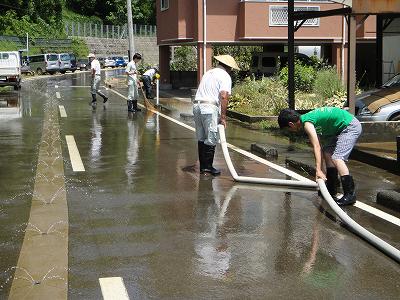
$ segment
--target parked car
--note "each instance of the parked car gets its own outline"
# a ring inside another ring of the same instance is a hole
[[[69,53],[71,66],[71,72],[75,72],[78,69],[76,56],[72,53]]]
[[[104,60],[104,68],[109,67],[113,68],[117,65],[115,65],[115,60],[111,57],[106,57]]]
[[[81,58],[77,60],[77,68],[82,71],[86,71],[90,69],[90,63],[88,59],[86,58]]]
[[[13,86],[16,91],[21,87],[21,62],[20,55],[18,51],[12,51],[8,52],[0,52],[0,86]]]
[[[362,121],[400,121],[400,73],[399,73],[383,84],[381,88],[372,90],[359,95],[356,100],[355,109],[356,118]]]
[[[127,56],[123,56],[123,58],[125,62],[125,67],[129,62],[129,57]]]
[[[67,53],[60,53],[62,54],[58,54],[59,65],[60,69],[59,68],[60,73],[61,73],[65,74],[67,70],[68,71],[71,70],[71,59],[69,54]]]
[[[59,59],[58,54],[52,53],[46,53],[48,54],[44,54],[32,55],[28,57],[28,63],[30,67],[30,69],[39,75],[46,73],[53,74],[60,70]]]
[[[115,67],[122,67],[126,66],[125,61],[123,58],[124,57],[116,57],[118,56],[111,58],[114,59],[115,63]]]
[[[277,72],[279,67],[282,68],[287,65],[288,57],[288,52],[259,52],[252,55],[252,63],[250,69],[251,73],[261,76],[263,75],[267,76],[271,76]],[[311,64],[311,59],[307,55],[300,53],[295,53],[295,59],[299,60],[306,65]]]

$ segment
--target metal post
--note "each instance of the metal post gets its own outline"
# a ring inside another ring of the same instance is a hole
[[[288,91],[289,109],[295,109],[295,94],[294,67],[294,25],[293,15],[294,13],[294,0],[288,0]]]
[[[347,83],[348,81],[347,90],[347,95],[349,106],[349,112],[355,115],[355,88],[356,82],[355,78],[356,74],[355,75],[356,55],[356,20],[355,16],[350,15],[349,17],[348,36],[349,34],[348,43],[348,76]]]
[[[133,58],[134,52],[135,51],[133,33],[133,26],[132,11],[132,7],[131,0],[127,0],[127,13],[128,21],[127,19],[128,25],[128,34],[129,52],[129,58],[130,62]]]
[[[383,20],[384,20],[383,16],[382,16],[378,14],[376,17],[376,87],[379,88],[382,86],[383,80],[382,81],[383,76],[382,65],[383,65],[382,60],[383,62]]]
[[[396,137],[397,145],[397,162],[400,163],[400,136],[398,136]]]
[[[159,79],[156,79],[156,103],[158,107],[159,105]],[[399,150],[400,137],[399,135],[398,140],[398,148]],[[399,158],[399,155],[398,156]]]
[[[26,49],[27,53],[26,56],[29,57],[29,33],[26,33]]]
[[[95,35],[93,36],[97,37],[98,35],[97,34],[98,32],[97,23],[95,23]]]

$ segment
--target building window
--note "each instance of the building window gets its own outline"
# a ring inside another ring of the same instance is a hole
[[[271,5],[269,8],[269,25],[272,26],[287,26],[288,22],[288,7],[286,6],[277,6]],[[319,6],[297,6],[293,9],[296,11],[318,11],[320,10]],[[307,19],[303,25],[304,26],[319,26],[319,18],[315,18],[311,19]]]
[[[169,8],[169,0],[161,0],[161,11],[166,10]]]

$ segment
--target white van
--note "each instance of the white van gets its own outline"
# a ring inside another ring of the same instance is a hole
[[[59,58],[58,54],[49,53],[47,54],[31,55],[28,59],[29,66],[31,70],[32,71],[41,76],[44,72],[45,73],[53,74],[60,70],[60,65]]]
[[[21,85],[21,62],[20,55],[18,51],[13,51],[9,52],[0,52],[0,86],[13,86],[15,90],[20,89]]]
[[[288,52],[259,52],[252,55],[252,60],[251,67],[250,71],[255,74],[258,75],[270,76],[275,74],[279,71],[278,68],[282,68],[287,65],[288,59]],[[310,63],[310,59],[307,55],[300,53],[295,53],[295,59],[299,59],[301,61],[306,64]]]

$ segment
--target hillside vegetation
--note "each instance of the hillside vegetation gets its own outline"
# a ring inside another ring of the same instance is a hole
[[[27,32],[31,37],[65,38],[64,27],[64,21],[100,23],[117,25],[126,23],[127,16],[126,9],[126,0],[2,0],[0,4],[0,35],[4,35],[25,36]],[[155,24],[155,0],[132,0],[132,10],[134,23],[141,24]]]

